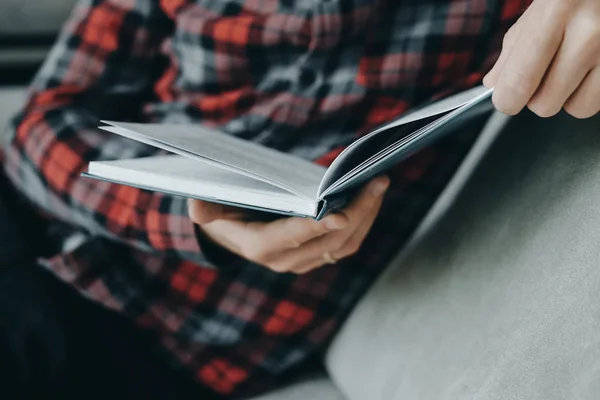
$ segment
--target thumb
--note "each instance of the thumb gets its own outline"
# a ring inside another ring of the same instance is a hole
[[[221,219],[239,219],[242,213],[239,209],[232,207],[214,203],[193,199],[188,199],[188,213],[191,220],[198,225],[203,225]]]

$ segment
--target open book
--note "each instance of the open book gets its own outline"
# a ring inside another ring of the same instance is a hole
[[[101,129],[165,150],[172,154],[134,159],[90,163],[88,171],[84,176],[154,191],[263,211],[319,219],[329,212],[344,206],[362,184],[446,134],[454,131],[476,116],[491,110],[491,90],[477,87],[415,110],[359,138],[344,150],[328,168],[272,149],[197,125],[140,124],[105,121]]]

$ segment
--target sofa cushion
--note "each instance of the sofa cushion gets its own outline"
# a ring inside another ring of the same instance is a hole
[[[321,377],[302,381],[285,388],[273,392],[253,399],[252,400],[329,400],[345,400],[345,399],[340,392],[333,384],[329,378]]]
[[[62,24],[67,17],[76,0],[2,0],[0,3],[0,35],[15,34],[55,34],[60,28]]]
[[[24,102],[26,97],[26,89],[22,88],[0,88],[0,138],[6,133],[10,119],[18,113]],[[0,140],[0,147],[3,142]]]
[[[600,119],[578,121],[564,115],[544,121],[524,113],[509,124],[448,210],[409,250],[398,258],[362,301],[336,339],[328,355],[328,368],[335,382],[349,399],[403,400],[407,399],[472,400],[526,399],[531,400],[596,400],[600,391],[600,234],[600,208],[597,203],[600,196]]]

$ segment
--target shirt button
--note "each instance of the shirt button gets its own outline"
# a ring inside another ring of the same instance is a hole
[[[301,71],[300,75],[299,80],[300,87],[305,88],[309,87],[314,84],[317,78],[316,74],[313,70],[305,68],[304,67]]]

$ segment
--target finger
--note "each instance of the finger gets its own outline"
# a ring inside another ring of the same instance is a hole
[[[338,261],[353,255],[358,252],[364,240],[370,231],[383,202],[383,198],[381,197],[377,204],[370,210],[369,214],[362,222],[357,229],[344,243],[339,251],[331,252],[332,257]],[[326,250],[331,245],[326,243],[322,243],[322,247],[318,250],[321,251],[321,255],[299,266],[293,268],[293,272],[299,274],[306,274],[318,268],[328,264],[323,255]]]
[[[330,232],[342,229],[347,225],[347,218],[342,215],[332,215],[321,221],[317,221],[306,218],[287,218],[271,222],[247,222],[243,220],[218,220],[204,226],[204,232],[214,241],[231,251],[249,260],[284,273],[289,268],[277,260],[281,254],[291,249],[295,249],[302,245],[301,241],[309,237],[315,238]]]
[[[215,243],[236,254],[250,260],[250,259],[244,252],[247,247],[243,247],[247,238],[253,236],[247,231],[246,224],[243,219],[219,219],[202,226],[202,230],[205,235]]]
[[[390,182],[388,177],[382,176],[384,177],[379,177],[371,181],[359,194],[356,198],[347,208],[342,211],[346,216],[350,222],[351,225],[358,226],[362,220],[370,215],[370,212],[380,201],[388,187]]]
[[[249,228],[256,228],[261,241],[266,241],[275,253],[287,249],[294,249],[313,239],[320,237],[328,233],[344,229],[349,224],[346,216],[342,214],[332,214],[320,221],[309,218],[287,218],[267,223],[258,224],[254,223],[249,224]]]
[[[567,101],[564,107],[566,112],[577,118],[588,118],[597,114],[600,110],[600,67],[596,67],[588,74],[579,87]]]
[[[380,207],[385,190],[389,184],[388,178],[379,178],[368,185],[354,201],[350,207],[343,211],[353,220],[347,229],[337,232],[331,233],[322,237],[314,239],[306,243],[297,249],[284,251],[275,256],[280,260],[277,267],[292,270],[303,266],[308,262],[315,260],[319,260],[324,261],[323,255],[326,251],[332,253],[342,248],[353,234],[361,226],[364,219],[369,227],[372,222],[368,222],[375,217],[371,215],[376,215]]]
[[[205,231],[210,238],[237,254],[247,259],[281,272],[288,271],[323,253],[310,252],[314,244],[306,250],[302,244],[312,243],[325,234],[337,231],[343,231],[349,223],[348,217],[343,213],[337,213],[329,216],[320,222],[306,218],[287,218],[268,223],[258,222],[230,221],[216,221],[205,227]],[[366,193],[371,197],[381,196],[390,182],[387,178],[381,178],[368,185],[353,203],[356,209],[353,213],[362,208],[355,205],[369,202]],[[330,245],[328,249],[337,248],[345,242],[352,232],[350,229],[347,233],[341,233],[337,242]]]
[[[555,115],[561,110],[568,99],[582,83],[586,76],[594,67],[597,62],[600,49],[600,40],[590,34],[591,30],[584,24],[575,24],[572,29],[567,30],[559,51],[550,68],[546,74],[540,86],[528,104],[529,109],[540,117],[550,117]]]
[[[483,79],[483,84],[488,88],[494,87],[497,81],[500,72],[505,64],[514,45],[514,37],[518,34],[519,28],[519,23],[517,22],[505,35],[503,40],[501,53],[498,59],[490,71],[486,75]]]
[[[534,2],[527,15],[523,16],[522,26],[516,38],[515,43],[497,79],[493,96],[493,103],[499,111],[510,115],[514,115],[521,111],[529,101],[539,86],[545,73],[559,48],[565,28],[563,20],[568,2],[555,0],[549,4]],[[544,29],[539,28],[544,25]]]
[[[199,225],[203,225],[219,219],[235,219],[240,218],[244,213],[238,208],[223,205],[194,199],[188,199],[188,214],[193,222]]]
[[[268,226],[259,234],[246,239],[246,243],[253,242],[249,257],[260,260],[265,265],[279,272],[287,272],[304,265],[309,260],[314,259],[317,252],[314,243],[319,243],[326,237],[333,235],[341,235],[345,238],[338,240],[341,244],[350,233],[343,233],[348,229],[342,229],[348,226],[347,217],[342,214],[335,214],[325,218],[331,221],[343,221],[343,225],[338,222],[331,225],[326,224],[324,220],[319,222],[307,219],[302,219],[303,224],[292,220],[285,224],[280,224],[275,228]]]
[[[324,266],[328,265],[321,256],[320,258],[315,258],[307,262],[301,266],[295,268],[290,272],[300,275],[306,274],[314,270]]]
[[[350,223],[348,213],[357,221],[358,217],[354,215],[364,209],[369,210],[369,203],[375,201],[374,197],[380,196],[386,190],[389,183],[389,178],[377,178],[367,186],[353,203],[348,212],[331,214],[321,221],[317,221],[309,218],[285,218],[268,223],[258,222],[252,222],[236,226],[238,236],[243,236],[246,241],[250,235],[251,246],[258,250],[261,254],[266,255],[296,248],[312,240],[328,233],[344,229]]]
[[[288,255],[285,253],[280,253],[278,257],[270,261],[267,267],[279,273],[285,273],[304,274],[318,268],[330,264],[322,256],[318,257],[314,257],[307,259],[302,259],[302,260],[291,265]]]
[[[274,223],[251,222],[247,222],[243,220],[216,220],[203,226],[204,233],[212,240],[232,252],[248,260],[280,272],[288,272],[291,264],[282,262],[281,255],[286,253],[279,242],[274,242],[271,236],[272,234],[268,227]],[[288,218],[288,220],[304,220],[299,218]],[[280,236],[284,236],[284,232],[280,232]]]
[[[380,197],[378,201],[365,217],[354,233],[347,239],[340,250],[332,253],[332,256],[337,259],[342,259],[353,255],[358,252],[363,243],[378,215],[383,202],[383,197]]]
[[[332,264],[321,254],[320,256],[316,257],[306,260],[300,264],[291,268],[290,272],[300,275],[305,274],[311,272],[316,269],[330,265]],[[340,260],[335,260],[338,261]]]

